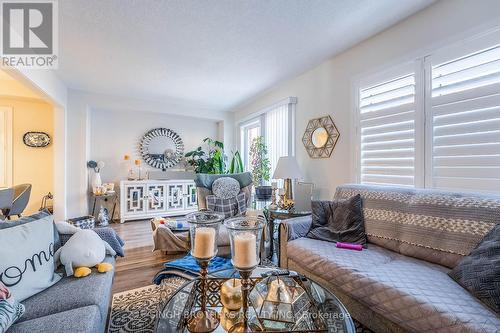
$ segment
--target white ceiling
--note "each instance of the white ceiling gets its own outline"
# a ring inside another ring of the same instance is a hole
[[[434,0],[182,0],[163,1],[152,0],[65,0],[59,2],[60,62],[57,74],[72,89],[111,95],[124,96],[167,102],[171,105],[195,107],[205,110],[224,111],[248,100],[277,83],[300,73],[394,24],[431,4]]]

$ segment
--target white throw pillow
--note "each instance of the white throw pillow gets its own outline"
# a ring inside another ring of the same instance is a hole
[[[215,180],[212,185],[212,191],[215,196],[221,199],[228,199],[235,198],[239,194],[240,190],[240,186],[239,182],[235,179],[230,177],[222,177]]]
[[[61,277],[54,272],[55,267],[54,262],[54,231],[53,216],[48,216],[38,220],[9,228],[0,230],[0,280],[8,287],[12,294],[18,301],[22,301],[29,297],[42,291],[59,281]]]

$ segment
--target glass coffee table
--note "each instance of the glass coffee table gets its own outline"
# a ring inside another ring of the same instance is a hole
[[[307,278],[302,285],[307,293],[312,297],[317,312],[302,317],[301,319],[304,323],[291,330],[286,330],[286,332],[321,332],[344,333],[356,333],[355,326],[351,317],[346,309],[336,296],[315,282]],[[190,332],[182,326],[184,320],[186,304],[191,301],[192,291],[196,286],[197,280],[193,280],[186,283],[167,300],[162,306],[156,323],[155,332],[160,333],[181,333]],[[225,278],[230,278],[235,276],[235,269],[230,269],[211,273],[210,277],[218,279]],[[229,332],[231,326],[227,322],[227,317],[223,320],[224,315],[221,315],[221,323],[214,332]],[[276,270],[276,268],[259,267],[253,271],[252,277],[258,278],[264,272]],[[213,309],[220,313],[225,310],[220,306],[211,305],[206,306],[208,308]],[[313,327],[312,320],[317,324],[318,320],[322,323],[314,329],[303,329],[303,327]],[[291,275],[297,276],[296,272],[291,272]]]

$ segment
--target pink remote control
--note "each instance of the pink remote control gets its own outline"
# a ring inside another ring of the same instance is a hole
[[[337,248],[351,249],[352,250],[362,251],[362,245],[358,244],[347,243],[337,242],[336,245]]]

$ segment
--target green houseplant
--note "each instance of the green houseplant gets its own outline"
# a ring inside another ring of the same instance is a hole
[[[233,153],[233,156],[231,160],[230,166],[228,170],[228,173],[232,174],[236,173],[240,173],[244,172],[244,169],[242,160],[239,151],[237,151]]]
[[[219,174],[225,173],[226,169],[225,162],[225,157],[223,151],[224,146],[222,142],[210,138],[206,138],[202,141],[205,143],[205,147],[200,146],[193,150],[185,154],[186,160],[188,164],[194,167],[196,173]]]
[[[270,199],[272,194],[272,190],[271,186],[265,185],[265,181],[266,182],[270,180],[270,162],[268,156],[267,157],[268,152],[267,147],[264,140],[264,137],[260,136],[254,139],[251,144],[250,149],[250,155],[251,169],[257,198],[261,200],[266,200]]]
[[[231,173],[239,173],[243,172],[243,164],[239,151],[234,152],[229,166],[226,170],[226,162],[227,158],[224,152],[224,145],[222,142],[208,138],[203,139],[204,147],[200,146],[193,150],[188,152],[185,154],[186,160],[189,165],[193,166],[196,173],[218,174]]]

